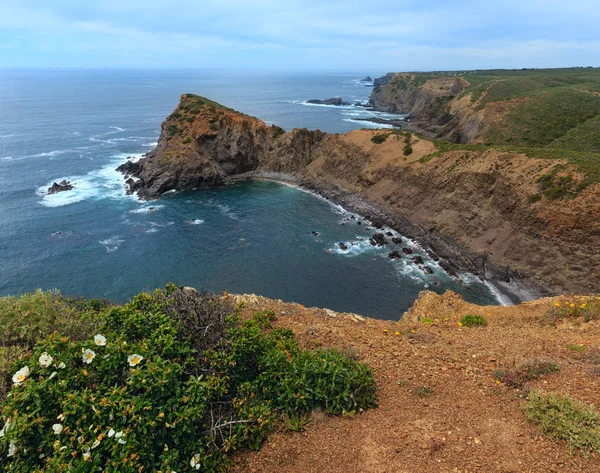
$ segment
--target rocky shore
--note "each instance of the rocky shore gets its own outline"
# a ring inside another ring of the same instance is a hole
[[[436,144],[421,137],[388,131],[360,130],[340,135],[329,135],[317,130],[298,129],[288,132],[222,106],[202,97],[186,94],[177,108],[163,124],[157,148],[137,162],[129,162],[118,169],[126,174],[128,190],[145,199],[154,199],[166,192],[229,184],[238,178],[261,177],[293,182],[369,219],[375,225],[386,225],[411,238],[443,261],[449,271],[467,271],[489,281],[501,292],[509,294],[512,302],[543,294],[571,291],[587,292],[600,288],[600,276],[585,269],[597,267],[600,258],[593,243],[598,240],[593,217],[600,209],[596,193],[592,187],[569,201],[532,200],[539,188],[539,179],[557,166],[566,166],[559,160],[536,160],[523,155],[492,150],[475,151],[465,150],[440,151]]]

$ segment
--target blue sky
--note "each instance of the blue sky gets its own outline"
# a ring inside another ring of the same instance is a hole
[[[377,71],[533,67],[600,66],[600,11],[597,0],[482,0],[432,1],[392,0],[363,1],[291,0],[143,0],[0,0],[0,67],[109,67],[220,68],[367,70]]]

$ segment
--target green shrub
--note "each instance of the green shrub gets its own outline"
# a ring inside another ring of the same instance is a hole
[[[183,140],[183,144],[190,144],[192,140],[191,141],[191,137],[187,136],[189,137],[187,137]]]
[[[412,146],[408,145],[407,144],[404,148],[403,152],[404,156],[408,156],[408,155],[412,154],[413,151]]]
[[[78,299],[66,299],[58,292],[44,292],[39,290],[34,293],[24,294],[18,297],[11,296],[0,298],[0,401],[2,401],[10,389],[11,382],[8,372],[13,361],[32,349],[37,340],[44,338],[56,331],[76,340],[82,340],[92,334],[97,324],[98,317],[97,312],[100,307],[106,307],[105,302],[95,300],[84,302]]]
[[[483,317],[484,316],[478,315],[467,314],[460,319],[460,325],[467,327],[480,326],[484,326],[488,324],[488,320]]]
[[[0,439],[0,469],[14,472],[105,471],[130,473],[144,471],[216,471],[220,469],[227,455],[241,448],[257,448],[278,418],[287,417],[297,429],[304,428],[310,411],[318,407],[331,414],[357,411],[376,405],[376,386],[369,368],[332,350],[307,351],[299,347],[292,331],[272,328],[273,313],[256,313],[251,319],[240,322],[228,302],[211,296],[169,285],[162,291],[140,294],[125,306],[106,308],[96,337],[74,341],[56,333],[35,345],[32,353],[13,364],[11,375],[26,367],[30,371],[22,375],[23,381],[15,385],[2,410],[3,435]],[[200,342],[194,339],[203,332],[207,333]]]
[[[579,353],[583,353],[585,350],[586,349],[585,345],[574,344],[570,344],[569,346],[568,344],[568,349],[574,352]]]
[[[378,144],[385,142],[390,135],[390,133],[380,133],[382,134],[377,134],[372,137],[371,140],[373,143]]]
[[[424,317],[420,319],[422,324],[431,325],[434,323],[434,320],[428,317]]]
[[[592,452],[600,453],[600,416],[594,407],[569,397],[555,393],[532,392],[529,397],[529,402],[523,407],[527,419],[539,426],[540,430],[545,434],[556,439],[565,441],[571,453],[576,449],[585,454]]]

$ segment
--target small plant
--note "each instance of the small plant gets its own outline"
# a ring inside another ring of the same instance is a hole
[[[561,301],[555,300],[551,309],[547,311],[543,318],[543,320],[551,324],[555,324],[564,319],[581,319],[586,322],[600,318],[600,297],[585,298],[581,297],[571,297]]]
[[[434,389],[430,387],[426,386],[420,386],[412,391],[414,395],[415,395],[420,398],[426,398],[432,396],[434,393]]]
[[[192,139],[191,141],[191,137],[187,136],[189,137],[187,137],[183,140],[183,144],[187,144],[191,143]]]
[[[467,327],[482,326],[486,326],[488,323],[487,319],[480,315],[467,314],[460,319],[460,325]]]
[[[540,359],[529,359],[519,366],[514,368],[498,368],[495,373],[494,377],[509,387],[520,389],[524,387],[529,382],[537,379],[543,376],[560,371],[560,366],[556,363],[552,361]]]
[[[574,344],[570,344],[569,346],[568,344],[568,349],[574,352],[579,353],[583,353],[586,349],[585,345]]]
[[[372,137],[371,140],[373,143],[378,144],[385,142],[390,135],[390,133],[380,133],[382,134],[377,134]]]
[[[426,317],[422,317],[421,319],[421,323],[426,325],[430,325],[434,324],[434,320],[430,318]]]
[[[407,144],[404,148],[403,152],[404,156],[408,156],[412,154],[413,151],[412,146],[408,145]]]
[[[577,450],[581,451],[584,455],[590,452],[600,453],[600,416],[594,407],[567,396],[555,393],[532,392],[529,397],[529,401],[523,408],[527,419],[537,425],[544,434],[556,439],[565,441],[571,453]]]
[[[291,415],[286,417],[286,425],[289,430],[295,432],[301,432],[305,430],[310,422],[310,420],[308,416],[304,414],[298,415]]]

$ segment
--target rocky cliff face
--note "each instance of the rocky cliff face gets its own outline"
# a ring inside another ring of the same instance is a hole
[[[573,187],[586,178],[566,162],[559,160],[533,159],[522,154],[488,150],[477,151],[462,149],[443,151],[429,140],[398,132],[385,132],[382,139],[372,139],[382,131],[360,130],[341,135],[298,129],[288,132],[200,97],[186,94],[174,113],[164,122],[158,147],[140,161],[127,163],[118,169],[128,175],[129,190],[147,199],[159,197],[163,192],[226,184],[235,176],[249,173],[281,173],[361,213],[384,221],[409,237],[413,237],[458,268],[502,282],[520,280],[531,286],[552,291],[600,291],[600,225],[597,221],[600,210],[600,185],[589,186],[569,200],[550,200],[540,195],[540,178],[552,173],[571,175]],[[464,86],[460,82],[448,81],[444,87],[430,88],[428,94],[401,93],[403,99],[425,114],[439,113],[433,104]]]

